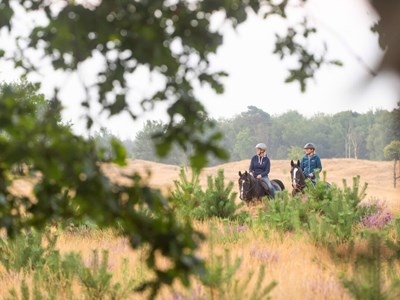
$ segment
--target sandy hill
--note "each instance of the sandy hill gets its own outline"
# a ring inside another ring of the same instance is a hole
[[[397,183],[397,188],[393,188],[393,162],[381,162],[365,160],[345,159],[322,159],[323,168],[327,173],[327,181],[336,184],[342,188],[344,178],[350,186],[352,183],[353,177],[359,175],[361,184],[368,183],[367,194],[366,199],[376,199],[385,201],[389,209],[400,214],[400,182]],[[106,173],[114,180],[118,181],[123,180],[121,174],[132,174],[134,171],[140,173],[148,184],[154,188],[158,188],[165,192],[174,188],[173,180],[178,179],[179,171],[179,166],[163,164],[148,161],[138,160],[129,160],[127,166],[121,168],[113,165],[107,165],[105,168]],[[216,176],[219,169],[224,169],[225,178],[227,182],[233,181],[235,185],[235,190],[238,191],[237,178],[238,180],[238,171],[244,171],[248,168],[249,160],[228,163],[204,169],[201,174],[201,182],[204,187],[206,184],[206,179],[208,175]],[[291,190],[290,179],[290,161],[286,160],[271,160],[271,170],[270,179],[274,178],[282,180],[287,188]]]

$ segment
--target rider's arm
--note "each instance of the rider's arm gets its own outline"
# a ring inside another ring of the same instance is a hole
[[[271,166],[270,160],[267,156],[266,159],[266,164],[265,169],[261,174],[262,177],[268,176],[270,172],[270,164]]]

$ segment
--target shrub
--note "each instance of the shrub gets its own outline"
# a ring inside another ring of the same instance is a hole
[[[212,176],[207,176],[207,187],[206,191],[200,193],[200,199],[201,199],[199,207],[195,208],[193,212],[193,216],[198,219],[205,219],[215,217],[233,219],[245,219],[246,212],[236,213],[238,209],[242,207],[245,203],[236,204],[235,202],[237,194],[236,192],[232,192],[233,184],[231,180],[225,188],[224,169],[219,169],[217,177],[214,180]]]
[[[32,299],[116,299],[122,300],[128,298],[133,295],[140,282],[133,279],[128,270],[128,259],[123,259],[121,281],[115,282],[113,275],[110,271],[110,266],[108,258],[108,252],[104,250],[100,256],[95,249],[91,258],[90,264],[86,266],[80,254],[75,252],[68,253],[63,257],[56,252],[45,260],[41,268],[35,269],[30,273],[26,273],[32,276],[32,284],[27,286],[26,279],[23,279],[19,288],[19,294],[17,287],[11,288],[7,300],[31,299],[28,295],[32,295]],[[74,281],[81,288],[77,290],[72,289]]]
[[[305,206],[299,198],[290,199],[287,193],[282,195],[282,199],[275,201],[270,201],[268,205],[268,209],[265,211],[260,210],[258,216],[257,223],[263,225],[267,224],[275,229],[281,233],[301,228],[301,220],[303,216],[304,206]]]
[[[0,238],[0,261],[6,269],[8,271],[12,270],[18,272],[22,270],[27,271],[35,269],[42,266],[45,262],[47,258],[58,252],[55,248],[57,237],[56,235],[46,235],[48,242],[44,248],[43,243],[43,233],[32,229],[28,232],[19,234],[15,239]]]
[[[362,218],[368,214],[373,208],[360,205],[361,200],[366,196],[365,191],[367,187],[366,182],[360,190],[359,185],[359,176],[353,178],[353,186],[349,187],[346,182],[346,180],[343,180],[344,188],[343,190],[333,186],[327,190],[322,198],[312,198],[312,201],[318,201],[320,204],[319,209],[319,213],[311,218],[309,224],[310,233],[315,242],[325,244],[337,244],[352,240],[355,238],[354,232],[355,226],[358,225]]]
[[[207,265],[207,273],[201,277],[201,282],[208,288],[210,299],[232,299],[236,300],[245,299],[250,299],[254,300],[263,299],[270,299],[269,294],[272,289],[278,284],[274,281],[270,282],[267,286],[264,285],[265,266],[261,264],[259,268],[255,285],[251,292],[248,287],[249,287],[255,273],[256,272],[250,272],[240,279],[235,276],[240,267],[242,262],[241,258],[236,258],[232,263],[229,251],[225,249],[224,257],[213,254],[213,251],[210,252],[212,255]]]
[[[368,246],[365,253],[359,253],[353,265],[353,271],[351,275],[341,274],[340,277],[342,284],[350,293],[354,299],[399,299],[400,293],[400,284],[398,276],[398,268],[395,267],[399,264],[390,265],[389,261],[385,259],[387,254],[384,251],[384,238],[381,233],[374,231],[369,236]]]
[[[180,167],[179,180],[174,180],[175,189],[172,193],[172,199],[176,202],[177,213],[183,216],[191,216],[193,209],[200,205],[200,199],[201,189],[199,177],[199,173],[194,170],[192,172],[191,179],[189,180],[184,167]]]

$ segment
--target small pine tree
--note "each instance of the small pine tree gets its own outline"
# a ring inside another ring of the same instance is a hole
[[[234,183],[231,180],[225,188],[224,169],[219,169],[217,177],[214,180],[212,176],[207,176],[207,187],[206,191],[201,193],[201,202],[199,207],[194,210],[193,214],[196,218],[200,219],[204,219],[212,217],[226,218],[233,219],[238,217],[236,211],[244,204],[242,203],[238,205],[234,202],[238,193],[232,191]]]
[[[192,174],[190,179],[189,179],[184,167],[180,167],[179,180],[174,180],[175,189],[172,193],[172,197],[176,202],[178,213],[185,216],[190,216],[194,208],[198,207],[200,205],[199,196],[201,189],[199,177],[199,173],[193,170],[192,169]]]

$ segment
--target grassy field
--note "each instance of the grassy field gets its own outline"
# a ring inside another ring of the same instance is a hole
[[[195,221],[195,227],[207,236],[207,241],[202,244],[198,254],[205,259],[209,265],[222,266],[227,269],[233,268],[232,276],[215,289],[205,288],[197,279],[193,278],[192,286],[188,291],[178,285],[162,290],[157,299],[250,299],[253,292],[265,288],[272,282],[278,283],[268,295],[273,299],[352,299],[338,279],[340,274],[344,272],[351,274],[351,265],[334,261],[327,248],[313,242],[308,236],[294,232],[281,234],[271,230],[225,222],[216,218],[203,222]],[[93,251],[108,250],[107,270],[113,274],[113,282],[124,283],[130,278],[137,284],[152,275],[143,263],[145,253],[144,249],[136,251],[132,250],[127,241],[109,230],[72,230],[62,231],[57,241],[57,248],[61,254],[76,251],[82,254],[84,264],[91,265],[94,258]],[[346,159],[324,159],[322,163],[327,175],[327,181],[341,186],[344,178],[350,185],[353,177],[359,175],[362,184],[367,181],[368,185],[366,201],[382,201],[389,212],[396,216],[400,216],[400,187],[393,188],[393,163]],[[104,167],[105,173],[116,181],[121,182],[125,180],[121,175],[139,171],[150,185],[161,190],[167,195],[173,188],[173,180],[178,179],[179,167],[137,160],[132,160],[123,169],[109,164]],[[240,161],[204,169],[201,175],[201,183],[205,187],[207,175],[216,175],[219,168],[224,169],[226,181],[235,183],[234,191],[238,191],[237,181],[239,172],[247,169],[249,161]],[[33,285],[33,279],[21,272],[8,272],[0,266],[0,299],[16,299],[8,297],[10,289],[20,287],[23,278],[26,278],[28,287]],[[290,161],[272,160],[271,180],[275,178],[282,180],[288,189],[290,188]],[[17,192],[29,194],[30,184],[21,180],[13,187]],[[80,293],[84,288],[75,282],[71,282],[74,298],[80,298]],[[356,243],[352,251],[357,252],[366,248],[366,242]],[[131,299],[147,299],[145,294],[137,294],[127,297]],[[244,207],[255,216],[259,207]],[[261,267],[265,268],[258,286],[257,279],[261,271]],[[341,251],[346,252],[348,245],[344,245]],[[169,263],[160,259],[160,265]],[[128,272],[123,268],[126,260]],[[69,295],[61,295],[60,300]],[[250,278],[248,284],[245,278]]]
[[[386,202],[389,209],[395,213],[400,213],[400,184],[398,181],[396,190],[393,186],[393,162],[382,162],[365,160],[345,159],[322,159],[323,170],[327,172],[326,181],[337,184],[340,188],[344,179],[351,185],[353,177],[358,175],[362,184],[365,182],[368,183],[367,195],[366,200],[375,199],[379,199]],[[166,193],[174,187],[173,181],[178,179],[179,170],[178,166],[160,164],[141,160],[131,160],[126,167],[120,168],[110,165],[104,167],[106,173],[116,181],[123,182],[124,180],[121,174],[130,174],[134,172],[138,172],[145,176],[150,172],[151,176],[147,182],[152,186],[160,189]],[[201,180],[202,185],[206,187],[206,181],[207,175],[216,176],[218,169],[224,169],[226,181],[234,181],[237,193],[238,189],[237,181],[238,179],[238,171],[244,171],[248,169],[249,161],[245,160],[244,161],[234,162],[204,169],[202,173]],[[284,160],[271,160],[271,166],[270,179],[279,179],[283,181],[287,189],[291,190],[290,177],[290,161]]]

